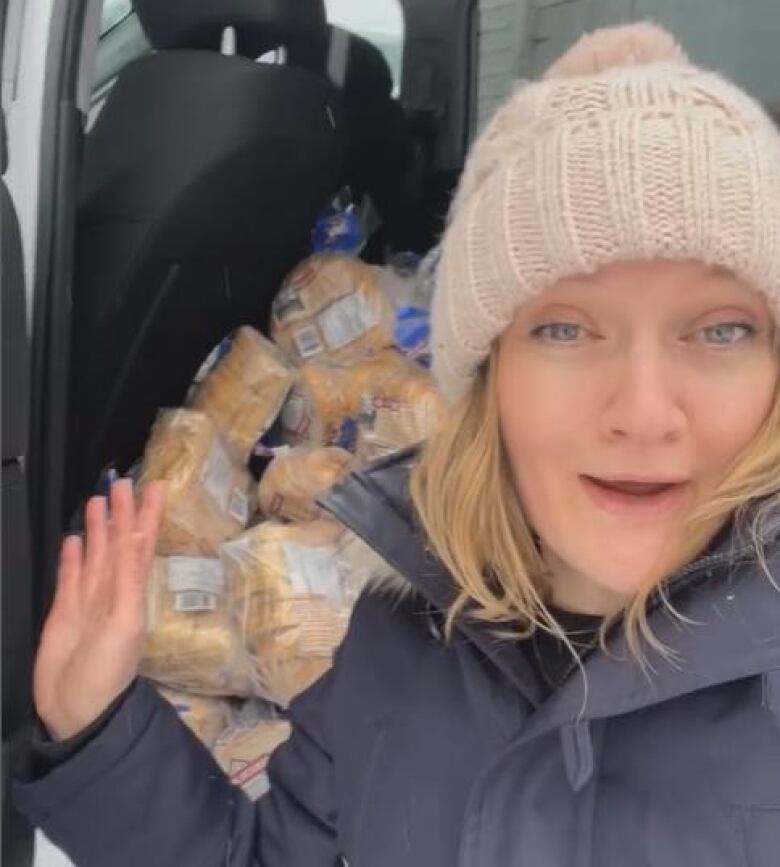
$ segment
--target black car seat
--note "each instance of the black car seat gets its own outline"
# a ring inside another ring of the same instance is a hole
[[[380,238],[399,249],[406,245],[405,221],[409,206],[409,178],[414,156],[413,140],[403,107],[393,95],[393,82],[391,70],[382,52],[369,40],[330,24],[321,28],[302,28],[276,33],[287,50],[287,64],[327,76],[341,91],[347,142],[344,182],[350,186],[356,199],[368,193],[384,225]],[[326,17],[323,0],[312,0],[321,4],[321,18]]]
[[[369,195],[383,221],[382,242],[398,249],[406,248],[405,225],[406,210],[410,207],[407,182],[413,158],[413,145],[406,116],[400,102],[393,97],[393,82],[391,70],[382,52],[367,39],[332,26],[327,29],[327,53],[326,68],[329,76],[341,89],[345,128],[347,132],[346,177],[356,196]]]
[[[235,326],[248,322],[265,329],[270,303],[283,277],[306,252],[314,218],[338,188],[344,160],[339,93],[324,77],[300,69],[255,63],[253,59],[278,43],[278,27],[323,28],[318,0],[137,0],[134,8],[156,52],[124,68],[85,144],[78,208],[73,310],[68,471],[65,508],[66,517],[92,488],[103,465],[114,461],[122,471],[140,454],[158,407],[180,404],[195,370],[213,345]],[[237,56],[224,56],[219,49],[228,26],[235,38]]]

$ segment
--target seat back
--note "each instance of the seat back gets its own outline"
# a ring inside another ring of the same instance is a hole
[[[138,12],[151,40],[163,49],[124,68],[85,144],[78,214],[73,309],[74,315],[66,515],[91,490],[104,464],[114,462],[123,470],[140,454],[158,408],[181,403],[195,369],[214,344],[233,328],[246,322],[265,328],[271,301],[284,275],[306,254],[315,216],[337,189],[344,159],[338,93],[326,79],[299,69],[258,64],[248,57],[220,55],[211,43],[238,19],[237,39],[252,55],[265,44],[267,16],[250,17],[250,8],[263,10],[263,4],[238,0],[137,0]],[[141,13],[155,14],[167,6],[165,40]]]
[[[288,44],[288,61],[291,65],[325,75],[340,89],[347,142],[344,181],[349,184],[357,199],[368,193],[384,223],[381,240],[403,250],[406,243],[405,225],[411,207],[409,183],[414,157],[414,146],[407,119],[401,103],[393,96],[393,83],[391,70],[382,52],[369,40],[329,24],[324,30],[310,30]]]

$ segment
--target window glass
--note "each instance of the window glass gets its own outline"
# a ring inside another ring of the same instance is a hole
[[[102,11],[100,33],[103,36],[130,15],[132,8],[131,0],[104,0]]]
[[[398,0],[325,0],[329,22],[370,41],[381,51],[389,65],[393,78],[395,94],[400,90],[403,54],[404,32],[403,10]]]

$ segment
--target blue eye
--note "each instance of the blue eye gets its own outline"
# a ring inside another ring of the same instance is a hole
[[[712,344],[721,346],[733,344],[745,339],[749,339],[757,334],[757,329],[753,326],[744,322],[733,322],[729,323],[722,323],[702,329],[703,334],[715,335],[715,339],[710,341]],[[744,333],[741,339],[738,334],[735,340],[734,339],[735,330],[740,330]]]
[[[555,322],[539,326],[531,332],[532,336],[537,337],[555,342],[568,343],[574,342],[581,331],[582,327],[574,324],[562,322]]]

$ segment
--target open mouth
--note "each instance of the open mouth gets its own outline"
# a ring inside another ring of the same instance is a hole
[[[616,491],[635,496],[647,497],[656,495],[674,487],[674,483],[614,481],[610,482],[596,478],[590,477],[585,477],[606,490]]]
[[[640,482],[611,480],[609,481],[583,475],[580,478],[586,491],[595,504],[606,511],[619,514],[648,515],[659,515],[680,508],[687,494],[688,482]]]

